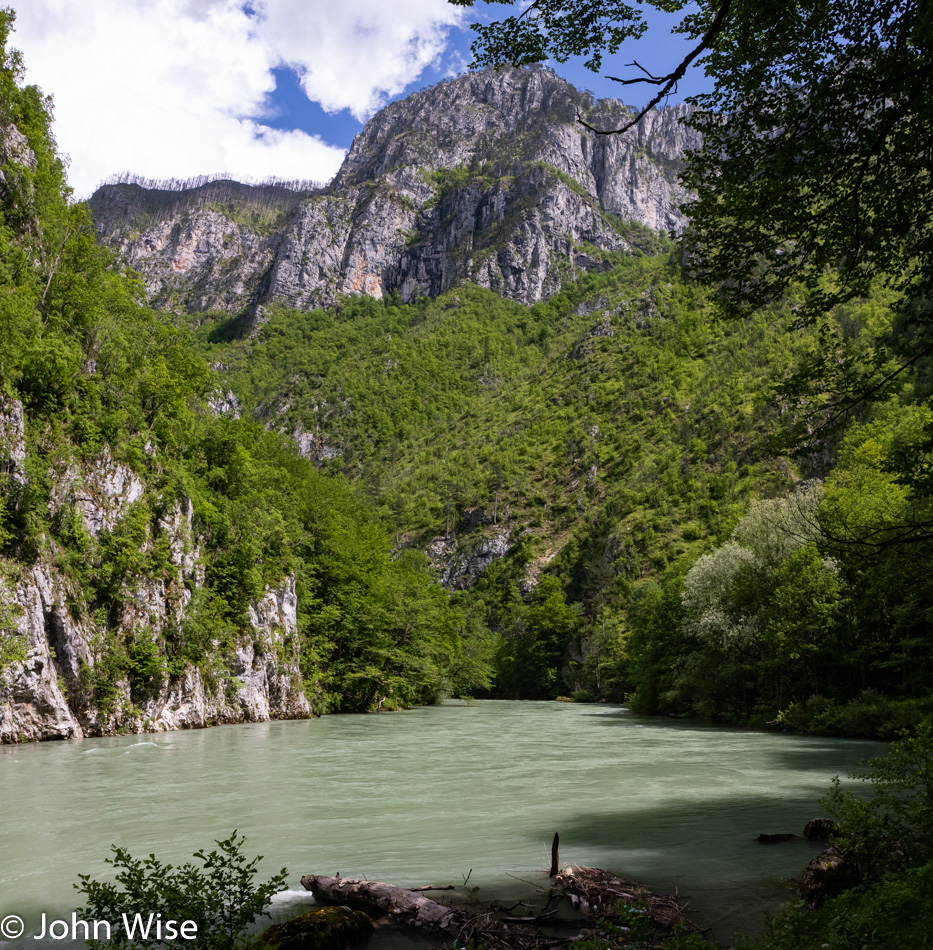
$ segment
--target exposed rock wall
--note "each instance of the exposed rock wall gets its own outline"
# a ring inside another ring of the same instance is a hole
[[[6,474],[16,483],[22,485],[25,481],[25,470],[26,448],[24,430],[24,417],[22,404],[17,400],[0,399],[0,471]]]
[[[87,610],[85,593],[55,564],[56,550],[45,551],[33,565],[0,558],[0,635],[7,643],[18,642],[26,656],[0,671],[0,743],[201,727],[219,723],[307,717],[310,712],[298,667],[297,600],[293,576],[248,606],[249,625],[226,653],[217,652],[213,666],[185,664],[170,675],[165,669],[143,681],[121,672],[109,685],[105,704],[93,687],[96,669],[115,643],[132,643],[147,639],[160,644],[190,617],[195,594],[203,584],[199,542],[193,527],[193,504],[184,498],[159,516],[154,530],[167,539],[171,566],[156,576],[134,576],[119,593],[123,606],[116,624]],[[137,473],[106,455],[91,463],[66,465],[59,474],[49,502],[52,516],[67,505],[76,512],[91,539],[115,528],[145,496],[146,488]],[[16,400],[0,401],[0,468],[7,479],[25,484],[24,409]]]
[[[505,527],[492,530],[480,535],[471,534],[459,539],[455,537],[434,539],[425,552],[437,569],[442,585],[450,589],[459,590],[471,587],[483,571],[496,560],[505,556],[511,548],[508,531]]]
[[[18,202],[23,205],[27,205],[32,196],[31,178],[22,174],[23,169],[34,173],[38,162],[33,151],[29,147],[27,138],[17,127],[11,125],[0,125],[0,167],[0,201]]]
[[[180,218],[160,221],[147,228],[137,238],[131,230],[122,248],[126,262],[144,274],[147,293],[152,304],[194,311],[221,309],[236,312],[253,300],[256,288],[275,259],[274,239],[261,237],[247,226],[237,224],[218,212],[202,208],[194,212],[183,212]]]
[[[545,68],[476,72],[409,96],[377,113],[355,139],[339,173],[326,192],[307,196],[283,215],[281,226],[264,234],[223,215],[205,189],[203,205],[192,199],[182,210],[155,195],[147,212],[125,185],[102,187],[90,201],[102,236],[143,274],[152,302],[183,310],[246,310],[255,317],[262,306],[279,301],[303,310],[332,303],[339,294],[383,295],[398,290],[404,299],[443,292],[459,279],[469,279],[526,304],[550,296],[581,273],[606,267],[606,255],[631,248],[624,219],[658,230],[681,231],[685,221],[679,206],[686,196],[676,179],[685,151],[699,145],[698,135],[681,124],[688,107],[680,106],[649,113],[626,136],[597,136],[575,121],[581,113],[593,124],[616,128],[628,115],[626,107],[612,99],[596,103]]]

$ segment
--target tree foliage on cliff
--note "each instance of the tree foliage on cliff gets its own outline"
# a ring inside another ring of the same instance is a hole
[[[688,67],[702,67],[715,84],[712,92],[694,97],[697,108],[688,121],[704,133],[704,147],[689,157],[685,181],[698,197],[688,204],[691,224],[687,239],[696,272],[719,289],[720,300],[732,314],[747,314],[800,283],[809,295],[798,303],[798,322],[821,322],[836,305],[867,296],[878,282],[896,294],[900,320],[889,342],[900,358],[891,366],[883,344],[861,360],[848,359],[840,370],[838,340],[831,340],[803,376],[842,406],[882,392],[901,372],[933,350],[933,283],[933,32],[928,4],[920,0],[823,0],[802,5],[785,0],[704,0],[697,2],[650,0],[647,5],[683,16],[675,30],[695,42],[690,54],[671,71],[657,76],[654,64],[629,63],[625,77],[609,76],[625,87],[646,85],[656,92],[651,104],[662,101]],[[616,0],[534,0],[515,15],[493,23],[475,23],[474,66],[530,63],[585,55],[587,68],[600,71],[603,56],[615,53],[625,40],[637,40],[648,27],[641,10]],[[450,0],[471,7],[477,0]]]
[[[106,708],[124,677],[142,691],[197,664],[208,681],[231,680],[229,660],[234,647],[251,632],[249,602],[294,574],[299,597],[299,638],[282,646],[290,663],[299,655],[314,708],[366,710],[377,701],[393,706],[420,702],[485,681],[488,668],[475,649],[466,663],[460,643],[463,618],[417,556],[392,557],[392,539],[367,499],[344,482],[319,474],[285,437],[251,420],[215,416],[207,403],[219,381],[182,330],[147,308],[139,279],[97,243],[86,205],[72,203],[51,130],[51,102],[34,86],[23,86],[20,56],[5,47],[14,14],[0,10],[0,129],[5,157],[0,184],[0,405],[22,404],[25,421],[25,459],[22,473],[5,457],[0,475],[0,555],[17,571],[42,558],[70,578],[75,595],[67,609],[106,630],[82,684],[89,705]],[[116,524],[94,536],[87,530],[70,475],[123,463],[140,478],[145,491]],[[142,577],[162,584],[169,618],[191,600],[183,622],[153,633],[124,630],[121,624]],[[191,498],[204,582],[187,590],[164,525]],[[3,663],[13,662],[3,617]]]

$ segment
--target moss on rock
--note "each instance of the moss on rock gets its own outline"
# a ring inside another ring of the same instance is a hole
[[[366,937],[373,931],[373,923],[366,914],[346,907],[323,907],[302,914],[283,923],[270,926],[259,937],[256,946],[258,950],[343,950]]]

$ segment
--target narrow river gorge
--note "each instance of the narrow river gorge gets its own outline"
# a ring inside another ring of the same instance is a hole
[[[312,872],[358,876],[411,886],[460,882],[466,874],[485,897],[530,890],[527,882],[545,880],[552,834],[560,831],[562,861],[603,867],[691,898],[691,914],[725,940],[736,930],[756,930],[766,908],[775,907],[792,894],[784,879],[799,874],[815,847],[799,838],[778,846],[755,842],[759,832],[796,832],[821,811],[817,802],[834,774],[844,775],[885,746],[875,743],[745,731],[639,717],[618,706],[486,701],[418,709],[396,714],[326,717],[320,720],[240,725],[190,732],[0,747],[1,914],[18,914],[34,932],[43,913],[62,916],[79,902],[72,886],[81,872],[104,878],[111,843],[177,863],[236,829],[247,836],[246,853],[262,853],[265,876],[287,866],[294,901],[300,875]]]

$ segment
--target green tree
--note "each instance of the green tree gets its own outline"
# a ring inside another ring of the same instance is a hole
[[[80,911],[81,920],[106,920],[114,925],[110,941],[89,941],[93,948],[141,948],[161,946],[189,946],[191,941],[183,939],[158,939],[154,925],[144,938],[138,925],[132,937],[123,922],[134,923],[138,914],[142,915],[144,926],[150,914],[161,914],[162,920],[191,921],[196,925],[196,946],[210,950],[236,950],[249,944],[248,927],[265,913],[276,893],[282,889],[287,879],[285,868],[265,882],[256,882],[261,856],[249,860],[241,853],[245,838],[234,832],[229,838],[216,842],[217,848],[207,853],[200,849],[193,856],[199,864],[189,862],[179,867],[164,863],[153,854],[141,859],[132,857],[126,849],[113,846],[114,857],[106,860],[116,871],[115,882],[100,882],[81,874],[76,889],[85,896],[86,905]]]
[[[865,361],[840,369],[829,343],[810,371],[821,386],[832,390],[841,408],[882,391],[901,372],[933,350],[933,175],[930,171],[930,145],[933,137],[933,28],[926,0],[817,0],[803,5],[789,0],[699,0],[650,0],[643,5],[683,15],[674,31],[694,41],[690,53],[670,72],[659,75],[633,61],[626,77],[608,76],[623,87],[646,85],[656,91],[648,105],[617,128],[594,128],[602,134],[621,134],[673,90],[688,68],[699,65],[714,82],[713,91],[693,98],[698,108],[687,121],[704,134],[704,147],[689,156],[685,182],[697,195],[686,207],[691,219],[688,241],[695,272],[718,287],[722,303],[734,314],[747,314],[801,283],[808,293],[796,303],[798,323],[819,322],[837,305],[867,296],[878,281],[893,291],[899,318],[893,341],[901,358],[890,366],[881,346]],[[473,66],[521,65],[585,55],[588,69],[600,71],[603,57],[643,35],[648,25],[639,7],[615,0],[532,0],[520,13],[495,22],[474,24]],[[449,0],[459,6],[473,6],[477,0]]]
[[[551,575],[542,575],[527,605],[515,603],[511,626],[501,642],[498,664],[497,688],[507,698],[547,699],[556,697],[563,685],[561,674],[567,648],[572,638],[580,632],[581,618],[579,604],[568,604],[558,579]]]

